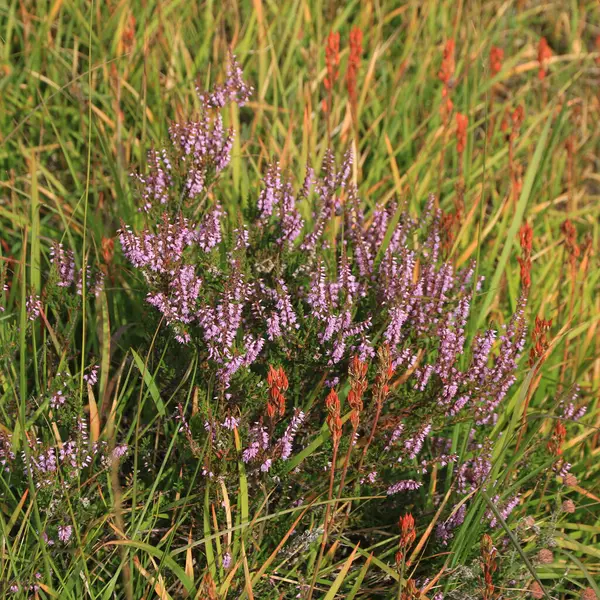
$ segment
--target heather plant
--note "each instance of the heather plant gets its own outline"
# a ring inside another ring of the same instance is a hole
[[[285,55],[271,33],[260,1],[235,53],[220,47],[208,76],[195,79],[194,93],[168,115],[139,95],[145,143],[130,146],[120,137],[104,190],[103,161],[92,164],[93,136],[108,147],[106,105],[89,103],[88,126],[93,111],[104,125],[87,129],[88,169],[81,204],[49,212],[38,196],[67,188],[48,169],[38,183],[35,151],[29,156],[31,209],[19,238],[14,224],[2,246],[0,314],[0,526],[0,593],[1,597],[318,598],[482,599],[596,597],[597,472],[597,392],[594,299],[592,207],[583,208],[584,174],[577,172],[579,133],[591,124],[577,112],[581,98],[555,108],[556,42],[548,32],[530,40],[529,63],[518,64],[498,38],[478,51],[489,65],[490,81],[467,82],[474,65],[465,64],[466,41],[459,27],[438,34],[425,88],[430,105],[422,125],[407,130],[409,117],[418,116],[408,95],[402,119],[381,107],[368,82],[385,82],[387,101],[397,102],[395,87],[423,72],[407,54],[386,76],[375,75],[375,61],[393,45],[395,33],[382,45],[374,45],[380,33],[365,26],[319,25],[320,74],[307,71],[302,153],[295,146],[293,85],[284,91],[294,54],[266,68],[267,42]],[[120,7],[117,47],[137,57],[135,8]],[[539,88],[541,107],[534,108],[509,86],[528,69]],[[111,85],[130,94],[134,62],[113,67]],[[174,58],[159,87],[166,100],[180,77]],[[316,50],[290,20],[285,32],[309,54]],[[408,4],[380,22],[384,31],[406,10],[418,24],[421,12]],[[555,161],[567,116],[576,124],[565,141],[564,163]],[[185,69],[207,73],[208,58],[203,50]],[[173,16],[167,11],[156,34],[165,45]],[[407,134],[406,156],[389,141],[401,131]],[[88,89],[93,87],[91,56],[95,33],[90,27]],[[113,123],[120,136],[127,119],[117,109]],[[279,146],[280,125],[289,118],[287,139]],[[427,33],[407,28],[405,43]],[[556,215],[564,200],[569,206],[567,219]],[[247,50],[256,35],[256,58]]]

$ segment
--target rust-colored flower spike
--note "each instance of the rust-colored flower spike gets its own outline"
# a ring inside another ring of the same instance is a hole
[[[467,132],[468,122],[468,117],[461,113],[456,113],[456,126],[457,124],[456,137],[457,151],[460,155],[464,152],[466,145]]]
[[[362,397],[367,388],[367,364],[359,359],[358,356],[354,356],[350,362],[349,371],[349,376],[351,387],[348,397],[348,403],[352,410],[351,419],[353,429],[357,430],[363,406]]]
[[[533,234],[533,230],[531,226],[526,222],[520,229],[519,233],[520,239],[520,244],[522,249],[525,254],[531,254],[532,248]]]
[[[503,116],[500,127],[502,132],[506,134],[508,131],[509,125],[510,111],[508,107],[507,108],[506,106],[504,111]]]
[[[548,347],[548,343],[546,335],[552,324],[552,320],[546,320],[538,316],[535,318],[535,324],[532,335],[533,346],[530,351],[530,358],[529,360],[530,366],[533,366],[538,359],[543,356]]]
[[[520,265],[520,277],[523,288],[528,289],[531,284],[531,258],[533,235],[533,228],[526,222],[520,229],[519,233],[520,237],[520,243],[522,251],[522,256],[517,259]]]
[[[577,243],[577,231],[570,220],[566,219],[561,226],[561,232],[563,233],[565,246],[569,255],[570,265],[573,270],[576,268],[576,263],[581,251],[579,246]]]
[[[406,582],[404,589],[401,595],[401,600],[417,600],[420,598],[420,594],[414,579],[409,578]]]
[[[114,238],[102,237],[101,244],[104,263],[107,265],[111,263],[113,259],[114,253]]]
[[[328,93],[327,98],[323,100],[322,105],[325,113],[329,113],[332,107],[332,96],[333,88],[339,76],[339,62],[340,64],[339,47],[340,37],[339,33],[331,31],[328,37],[325,50],[325,57],[327,74],[324,81],[324,87]]]
[[[521,125],[524,119],[524,108],[520,105],[511,113],[511,131],[508,140],[509,166],[511,182],[511,192],[513,203],[516,206],[518,198],[522,188],[522,166],[515,160],[514,151],[516,138],[518,137]]]
[[[519,131],[524,119],[524,109],[522,105],[518,105],[513,112],[511,116],[512,126],[513,131],[516,137]]]
[[[443,101],[440,109],[445,123],[453,108],[453,103],[450,97],[450,91],[453,85],[453,78],[455,70],[455,63],[454,54],[455,46],[454,39],[450,38],[446,43],[444,48],[442,64],[438,73],[438,77],[443,83],[442,95]]]
[[[362,44],[363,34],[360,28],[356,27],[353,27],[350,33],[350,50],[346,74],[346,86],[352,107],[355,108],[357,101],[357,90],[356,86],[357,82],[357,77],[362,54]]]
[[[207,572],[204,577],[202,581],[200,591],[205,595],[201,595],[207,600],[217,600],[218,596],[217,593],[217,589],[213,579],[209,572]]]
[[[385,343],[378,349],[378,364],[376,382],[378,389],[378,393],[382,395],[384,399],[389,392],[389,382],[394,372],[392,365],[390,349],[389,344]]]
[[[338,70],[340,62],[339,50],[340,36],[338,32],[331,31],[328,37],[325,51],[326,61],[327,75],[324,82],[325,87],[328,91],[332,89],[339,76],[339,72]]]
[[[124,27],[122,35],[122,40],[123,48],[122,53],[129,53],[133,48],[135,43],[136,37],[136,20],[134,15],[130,14],[125,27]]]
[[[273,419],[276,415],[283,416],[285,412],[285,397],[283,393],[288,390],[288,380],[282,367],[275,368],[270,364],[267,380],[269,391],[269,397],[267,405],[267,413],[270,419]]]
[[[504,50],[501,48],[496,46],[492,46],[490,52],[490,69],[492,77],[496,76],[501,70],[504,57]]]
[[[411,513],[407,513],[399,519],[400,537],[400,546],[406,549],[410,547],[416,539],[416,535],[415,522],[413,517]]]
[[[378,349],[378,360],[377,373],[375,381],[374,392],[375,401],[378,406],[382,406],[390,391],[389,383],[393,374],[393,370],[389,345],[386,343]]]
[[[538,62],[539,64],[538,77],[540,80],[544,80],[546,76],[548,71],[547,66],[548,60],[552,57],[552,52],[545,37],[541,37],[538,46]]]
[[[447,87],[450,82],[454,74],[455,68],[455,57],[454,59],[455,44],[454,39],[450,38],[446,43],[444,48],[442,64],[438,73],[438,77]],[[444,93],[446,96],[447,90]]]
[[[567,431],[563,423],[559,420],[557,420],[551,437],[547,444],[547,449],[549,453],[555,456],[560,456],[562,453],[562,446],[566,438]]]
[[[328,395],[325,402],[328,413],[327,420],[327,424],[331,434],[334,446],[337,447],[341,438],[342,430],[342,424],[340,410],[340,402],[337,393],[332,389]]]
[[[481,542],[480,559],[483,576],[483,600],[493,600],[495,588],[493,581],[493,575],[498,568],[497,555],[497,551],[490,536],[488,534],[484,534]]]

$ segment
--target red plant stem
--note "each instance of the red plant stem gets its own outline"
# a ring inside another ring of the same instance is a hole
[[[346,477],[349,464],[349,460],[352,452],[353,447],[353,443],[357,432],[357,426],[354,426],[352,432],[351,440],[345,457],[342,473],[338,490],[337,500],[336,501],[340,500]]]
[[[342,493],[349,464],[349,460],[352,452],[353,446],[353,442],[355,439],[358,427],[358,422],[353,428],[351,440],[348,450],[345,457],[342,474],[335,503],[334,502],[333,512],[334,516],[337,506],[337,504],[340,500],[342,496]],[[340,529],[343,530],[345,523],[350,511],[348,509],[343,516],[341,524]]]
[[[382,408],[383,404],[383,399],[379,400],[378,398],[376,412],[374,420],[369,437],[363,451],[359,465],[357,471],[359,475],[362,470],[363,465],[368,449],[374,438]]]
[[[328,536],[329,517],[331,505],[330,502],[333,496],[334,478],[339,442],[334,442],[332,461],[330,472],[330,477],[328,495],[328,501],[325,514],[323,529],[323,535],[318,557],[314,567],[314,570],[307,600],[311,600],[319,570],[323,557]]]

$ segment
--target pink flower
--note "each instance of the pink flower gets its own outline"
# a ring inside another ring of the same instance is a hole
[[[64,526],[59,526],[58,529],[58,537],[60,541],[64,544],[68,543],[72,535],[72,526],[68,525]]]

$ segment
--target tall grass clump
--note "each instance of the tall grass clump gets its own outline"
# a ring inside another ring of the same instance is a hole
[[[404,115],[381,107],[382,98],[373,92],[376,60],[398,36],[381,43],[358,6],[331,8],[332,26],[324,30],[320,6],[304,6],[318,15],[319,47],[322,72],[307,69],[302,131],[296,133],[292,55],[266,63],[276,44],[259,1],[236,51],[239,57],[255,34],[258,54],[244,69],[230,48],[220,48],[206,84],[196,77],[193,96],[167,116],[141,103],[141,121],[127,121],[117,104],[114,121],[90,99],[76,137],[55,127],[54,171],[38,164],[39,147],[13,160],[0,215],[9,233],[2,239],[0,369],[0,595],[9,598],[319,598],[478,599],[598,597],[598,431],[597,272],[593,247],[598,231],[590,176],[577,171],[580,132],[591,126],[574,101],[553,97],[554,54],[546,36],[537,38],[526,70],[497,45],[486,44],[489,78],[480,80],[456,33],[436,40],[427,77],[410,55],[382,77],[385,103],[399,101],[393,88],[412,76]],[[122,8],[114,16],[119,48],[133,58],[107,76],[120,87],[136,66],[136,18]],[[380,27],[407,18],[406,45],[435,24],[411,3],[390,10]],[[141,12],[150,24],[143,32],[141,90],[152,80],[150,37],[180,35]],[[537,106],[524,106],[516,79],[531,69],[538,88]],[[41,59],[12,29],[17,22],[14,7],[5,16],[10,39],[43,71]],[[92,52],[104,43],[77,10],[88,31],[87,91],[92,91]],[[76,192],[73,204],[57,199],[69,177]],[[19,167],[28,168],[27,203],[20,196]],[[417,90],[430,101],[427,115],[409,99]],[[362,15],[362,26],[346,27],[340,13]],[[201,21],[218,37],[210,2]],[[139,126],[141,135],[126,143],[122,128]],[[282,31],[290,37],[294,14],[290,5]],[[596,62],[580,52],[584,75]],[[167,90],[174,85],[174,61],[165,77]],[[111,121],[119,133],[113,140],[102,129]],[[207,67],[183,60],[191,73]],[[23,122],[4,137],[11,144]],[[87,159],[74,151],[82,143]]]

